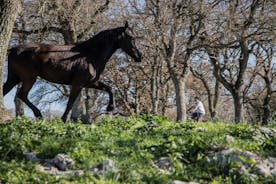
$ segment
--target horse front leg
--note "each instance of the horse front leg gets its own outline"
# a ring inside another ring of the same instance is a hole
[[[82,88],[79,86],[72,85],[72,88],[70,92],[69,99],[67,104],[66,109],[64,113],[61,118],[63,122],[66,122],[68,113],[69,113],[72,108],[73,105],[76,99],[81,91]]]
[[[88,88],[92,88],[104,91],[108,93],[109,97],[109,102],[106,110],[109,111],[113,111],[115,108],[115,102],[113,96],[112,89],[111,87],[107,85],[102,82],[98,81],[94,82],[96,83],[91,83],[93,82],[89,83],[86,87]]]

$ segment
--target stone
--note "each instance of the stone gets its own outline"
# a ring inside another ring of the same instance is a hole
[[[246,151],[242,152],[232,148],[228,148],[228,149],[220,151],[216,153],[212,153],[208,156],[207,161],[212,165],[217,165],[222,169],[223,169],[229,164],[227,163],[237,162],[241,164],[243,164],[247,166],[251,162],[255,163],[258,159],[258,157],[254,154],[250,152]]]
[[[206,130],[204,128],[200,127],[199,127],[195,129],[196,131],[200,132],[204,132]]]
[[[273,157],[269,157],[268,160],[269,165],[270,169],[276,169],[276,158]]]
[[[40,159],[39,159],[35,153],[31,152],[27,152],[23,154],[25,155],[25,156],[28,161],[35,162],[39,162],[42,160]]]
[[[90,169],[91,174],[101,174],[107,172],[117,172],[117,169],[114,162],[112,160],[108,159],[106,160],[105,160],[102,162],[96,164],[92,167]]]
[[[259,129],[261,133],[262,133],[267,137],[274,137],[276,134],[276,130],[269,128],[264,127],[260,127]]]
[[[238,174],[243,175],[249,175],[249,173],[245,166],[243,165],[239,168],[238,173]]]
[[[55,167],[51,166],[47,167],[39,165],[37,169],[40,172],[47,173],[47,174],[59,177],[64,177],[79,176],[84,175],[84,171],[82,170],[77,170],[61,171],[59,170]]]
[[[259,175],[266,176],[270,176],[271,175],[271,171],[270,170],[266,165],[262,164],[254,166],[252,171]]]
[[[168,157],[163,157],[159,159],[155,162],[155,164],[157,168],[168,172],[172,172],[173,170],[173,164],[172,160]]]
[[[225,140],[227,143],[231,143],[235,141],[235,138],[234,137],[230,135],[226,135]]]
[[[56,155],[54,159],[52,161],[53,165],[57,167],[58,169],[62,171],[66,171],[67,169],[72,167],[73,165],[73,160],[67,155],[63,154],[59,154],[57,155]]]
[[[235,162],[239,164],[240,170],[237,172],[240,174],[252,175],[254,174],[261,175],[266,177],[269,176],[274,175],[276,168],[276,158],[272,157],[267,158],[269,159],[264,159],[248,151],[241,151],[231,148],[227,148],[229,149],[219,151],[217,152],[212,152],[207,158],[207,162],[209,165],[213,165],[217,166],[221,169],[230,169],[226,166],[231,166],[231,163]]]
[[[276,168],[273,169],[269,172],[271,172],[271,176],[272,174],[275,178],[276,176]]]

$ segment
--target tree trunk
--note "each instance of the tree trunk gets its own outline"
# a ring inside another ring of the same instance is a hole
[[[17,15],[21,8],[21,2],[18,0],[0,0],[0,70],[1,74],[0,79],[0,107],[0,116],[1,120],[5,119],[5,114],[6,114],[3,103],[3,85],[2,87],[3,81],[3,68],[6,57],[8,47],[15,20]]]
[[[163,92],[161,99],[161,103],[160,101],[161,105],[160,103],[161,109],[161,116],[165,116],[166,114],[166,112],[168,104],[169,94],[170,88],[168,83],[167,83],[162,90],[162,94]]]
[[[86,96],[85,101],[85,115],[82,121],[85,123],[92,123],[94,119],[93,119],[92,115],[94,114],[95,115],[94,109],[95,99],[95,95],[94,91],[90,90],[92,89],[85,88],[85,92]]]
[[[219,81],[217,80],[216,79],[215,89],[215,93],[213,97],[213,102],[212,107],[213,105],[213,111],[211,113],[211,118],[213,121],[216,117],[216,112],[217,104],[220,94],[220,90],[221,86]]]
[[[270,108],[269,103],[266,102],[270,102],[269,101],[265,99],[263,106],[263,114],[262,121],[262,125],[267,125],[269,121],[269,118],[271,113],[270,112]]]
[[[186,105],[185,96],[186,98],[185,91],[185,78],[181,78],[173,77],[173,83],[175,88],[176,98],[177,116],[176,120],[180,122],[185,122],[187,117],[186,116]]]
[[[272,91],[270,80],[269,81],[268,76],[265,81],[267,90],[266,95],[263,102],[263,112],[262,121],[262,125],[266,125],[268,124],[271,112],[270,107],[270,103]]]
[[[152,70],[151,83],[151,100],[152,106],[151,113],[154,114],[158,114],[159,97],[159,85],[158,80],[159,76],[158,74],[159,68],[157,58],[156,56],[154,59],[154,62],[152,66]]]
[[[242,97],[238,95],[240,94],[234,94],[232,95],[233,97],[234,105],[235,119],[235,123],[243,122],[243,106]]]

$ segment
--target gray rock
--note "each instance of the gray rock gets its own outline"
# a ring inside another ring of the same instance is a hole
[[[276,130],[269,128],[264,127],[260,127],[259,129],[261,133],[262,133],[267,137],[272,137],[276,136]]]
[[[196,131],[200,132],[204,132],[206,130],[204,128],[200,127],[199,127],[195,129]]]
[[[60,170],[62,171],[66,171],[67,169],[72,167],[73,165],[73,160],[67,155],[63,154],[60,154],[56,155],[54,159],[53,158],[52,162],[54,165],[55,166]]]
[[[82,170],[71,170],[65,171],[70,168],[71,168],[73,164],[73,160],[68,156],[64,154],[59,154],[54,157],[56,158],[50,159],[39,159],[34,153],[30,152],[26,153],[23,154],[25,155],[27,160],[34,162],[38,162],[42,163],[37,166],[37,170],[40,172],[46,173],[50,175],[53,175],[57,177],[65,177],[76,176],[80,176],[84,174],[84,171]]]
[[[273,169],[269,172],[271,172],[271,176],[272,174],[275,178],[276,176],[276,168]]]
[[[269,165],[270,169],[276,169],[276,158],[273,157],[269,157],[268,160]]]
[[[231,143],[235,141],[235,138],[234,137],[230,135],[226,135],[225,140],[227,143]]]
[[[238,173],[240,175],[249,175],[249,173],[245,166],[243,165],[239,168]]]
[[[91,174],[102,174],[108,172],[117,172],[117,167],[116,167],[114,162],[112,160],[106,159],[108,160],[105,160],[102,162],[96,164],[92,167],[90,169]]]
[[[35,162],[39,162],[42,160],[40,159],[39,159],[35,153],[31,152],[27,152],[23,154],[25,155],[25,156],[28,161]]]
[[[50,166],[48,167],[39,165],[37,169],[40,172],[46,173],[50,175],[53,175],[58,177],[62,177],[79,176],[84,175],[84,171],[82,170],[78,170],[62,171],[58,170],[56,167]]]
[[[228,149],[220,151],[216,153],[215,152],[210,154],[207,159],[208,162],[212,165],[217,165],[222,169],[223,169],[230,163],[237,162],[241,164],[242,165],[248,166],[251,162],[255,163],[258,159],[258,157],[254,154],[250,152],[246,151],[242,152],[232,148],[228,148]]]
[[[172,172],[173,170],[173,164],[172,160],[168,157],[163,157],[159,159],[155,162],[155,164],[157,168],[168,172]]]
[[[211,165],[215,165],[219,167],[221,169],[228,169],[227,165],[228,166],[232,164],[230,163],[237,162],[240,166],[240,170],[237,172],[240,174],[252,175],[252,173],[254,173],[258,175],[267,176],[273,175],[274,169],[276,169],[276,158],[271,157],[267,159],[263,159],[260,157],[250,152],[246,151],[240,151],[232,148],[228,148],[228,149],[217,152],[214,152],[210,154],[207,158],[207,163]]]
[[[254,166],[252,171],[259,175],[266,176],[270,176],[271,175],[271,171],[270,170],[266,165],[262,164],[260,165],[258,165]]]

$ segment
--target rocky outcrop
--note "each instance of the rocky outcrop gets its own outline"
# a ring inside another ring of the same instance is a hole
[[[276,163],[276,158],[271,157],[267,159],[264,159],[258,156],[253,153],[246,151],[241,151],[231,148],[227,148],[227,149],[216,152],[210,153],[207,157],[207,162],[209,165],[216,166],[222,171],[231,168],[231,165],[235,163],[235,164],[239,166],[241,174],[249,173],[250,174],[256,174],[264,176],[268,176],[275,175]]]
[[[42,159],[38,158],[36,154],[29,152],[30,153],[25,153],[25,156],[27,160],[33,162],[38,163],[37,169],[39,172],[43,172],[48,174],[53,175],[60,177],[79,176],[83,175],[84,174],[84,170],[71,170],[74,164],[73,160],[67,155],[63,154],[58,154],[52,159]],[[92,166],[89,170],[91,175],[99,175],[104,174],[108,172],[117,172],[117,169],[115,163],[111,160],[107,159]]]

